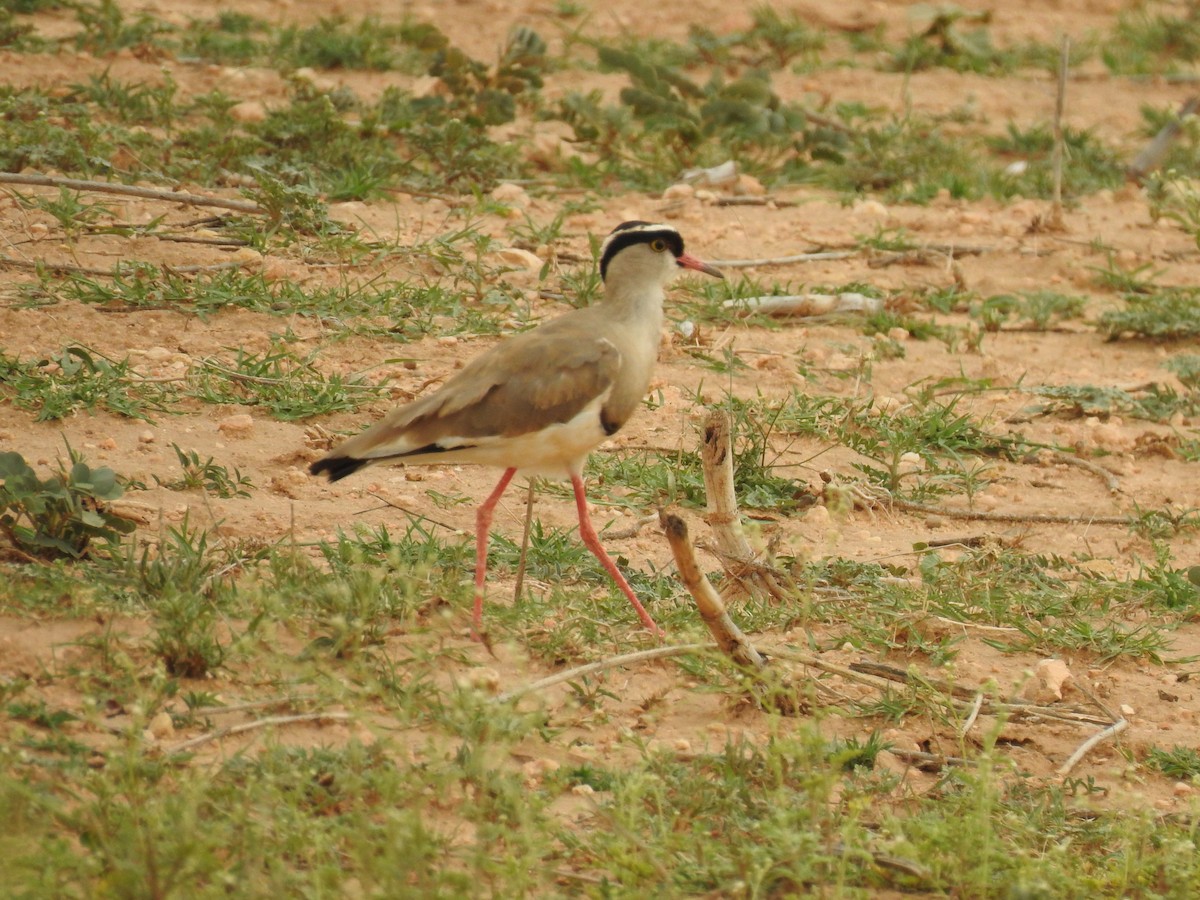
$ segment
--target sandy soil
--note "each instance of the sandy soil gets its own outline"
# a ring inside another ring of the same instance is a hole
[[[1029,232],[1046,204],[1027,200],[892,207],[870,199],[850,206],[810,189],[779,191],[775,207],[716,207],[691,197],[628,195],[600,201],[600,210],[568,219],[562,251],[586,257],[587,239],[628,218],[666,219],[683,231],[690,251],[708,260],[780,256],[900,226],[922,242],[982,246],[988,251],[946,265],[869,267],[863,258],[811,263],[802,268],[751,270],[750,275],[835,285],[861,281],[896,291],[958,282],[985,295],[1047,288],[1089,296],[1089,318],[1118,301],[1095,285],[1091,269],[1107,263],[1097,244],[1112,246],[1121,265],[1162,268],[1162,283],[1193,284],[1200,276],[1193,240],[1170,223],[1151,221],[1145,197],[1136,189],[1098,193],[1068,211],[1062,236]],[[91,461],[150,484],[177,471],[172,441],[241,470],[258,486],[250,499],[221,500],[157,489],[130,495],[157,519],[211,524],[229,538],[316,540],[358,520],[373,525],[396,521],[367,494],[428,510],[430,487],[481,496],[496,475],[468,468],[427,469],[416,482],[399,469],[378,469],[333,487],[304,474],[318,453],[303,424],[278,422],[258,411],[189,403],[152,425],[101,413],[43,424],[9,404],[0,405],[0,448],[18,450],[39,467],[54,462],[66,438]],[[872,362],[869,381],[838,376],[858,369],[875,344],[851,325],[793,320],[771,329],[736,322],[699,331],[710,355],[732,347],[753,364],[726,380],[697,365],[680,333],[667,333],[654,386],[663,399],[657,414],[639,414],[611,446],[695,447],[697,436],[693,393],[781,396],[793,389],[899,398],[920,379],[989,378],[997,385],[1173,383],[1162,360],[1187,348],[1131,340],[1111,345],[1083,320],[1043,333],[1008,331],[987,335],[977,353],[900,335],[906,355]],[[81,341],[116,358],[128,355],[147,376],[174,377],[205,356],[228,357],[230,346],[263,351],[273,335],[290,328],[302,347],[321,348],[320,365],[328,373],[358,371],[396,355],[396,346],[358,338],[329,343],[323,323],[226,310],[204,319],[168,310],[117,312],[62,301],[36,309],[0,304],[0,347],[25,359]],[[1079,448],[1116,479],[1116,492],[1095,472],[1060,462],[995,463],[975,506],[996,512],[1116,515],[1142,507],[1200,508],[1196,467],[1159,448],[1196,434],[1195,421],[1168,424],[1046,416],[1015,427],[1032,440]],[[1032,552],[1089,555],[1119,576],[1154,558],[1150,543],[1121,527],[975,522],[867,508],[836,516],[819,509],[802,516],[771,516],[767,527],[783,554],[915,564],[914,542],[989,535]],[[1126,802],[1177,809],[1191,792],[1164,779],[1124,780],[1125,756],[1151,746],[1200,745],[1200,696],[1181,668],[1118,660],[1108,665],[1084,654],[1065,659],[1075,679],[1131,720],[1122,741],[1097,748],[1075,774],[1092,775]],[[1049,121],[1054,104],[1052,79],[1038,72],[997,79],[935,71],[903,78],[863,68],[780,77],[777,87],[900,107],[906,93],[917,110],[945,112],[972,102],[989,128]],[[723,744],[729,733],[765,734],[761,715],[688,688],[671,669],[650,666],[613,677],[614,710],[605,722],[577,721],[572,727],[590,753],[615,752],[621,728],[633,725],[658,741],[694,749]],[[308,21],[337,12],[430,18],[472,54],[489,59],[510,23],[528,23],[554,40],[552,3],[540,2],[383,3],[249,0],[236,8],[269,20]],[[154,60],[0,54],[0,83],[64,85],[108,69],[114,79],[157,81],[165,65],[186,94],[221,89],[268,105],[283,101],[287,88],[279,74]],[[109,268],[119,258],[175,265],[227,262],[228,252],[148,239],[85,237],[68,246],[50,221],[0,195],[0,240],[18,258]],[[1181,104],[1191,86],[1118,82],[1090,71],[1071,81],[1067,121],[1131,152],[1137,145],[1141,103]],[[600,34],[629,28],[682,39],[691,20],[717,31],[745,26],[752,4],[694,0],[687,7],[609,0],[592,21]],[[0,676],[62,665],[73,641],[111,625],[97,622],[0,618]],[[1120,2],[1007,3],[992,25],[997,42],[1053,38],[1064,28],[1077,35],[1110,27]],[[400,197],[393,203],[346,203],[333,208],[336,218],[398,243],[426,238],[456,223],[456,212],[436,199]],[[978,630],[961,627],[958,660],[941,675],[971,686],[993,679],[1007,689],[1024,682],[1040,657],[994,651]],[[496,340],[431,337],[403,349],[419,365],[384,367],[399,397],[420,390]],[[1005,726],[1006,750],[1020,769],[1048,776],[1088,733],[1075,726],[1042,724]],[[896,34],[906,29],[906,3],[849,1],[787,4],[819,23],[850,27],[882,22]],[[821,471],[851,479],[855,454],[802,439],[788,453],[796,479],[819,489]],[[342,274],[287,254],[262,260],[247,253],[247,265],[309,285],[335,282]],[[464,641],[462,645],[510,687],[546,674],[514,647],[499,647],[496,660]],[[888,731],[896,745],[954,752],[956,738],[931,716]],[[1016,389],[991,393],[967,406],[998,430],[1031,399]],[[639,565],[667,566],[671,557],[662,536],[648,529],[614,548]],[[409,79],[396,73],[320,73],[368,97]],[[121,3],[175,19],[211,14],[212,2]],[[112,201],[115,220],[139,222],[164,213],[162,204]],[[524,497],[514,490],[500,507],[496,528],[518,536]],[[1170,659],[1200,654],[1200,627],[1188,622],[1176,631]],[[381,405],[320,420],[327,429],[351,430],[385,412]],[[571,504],[543,497],[536,512],[547,524],[570,526]],[[1188,532],[1169,539],[1177,565],[1198,558],[1200,537]],[[550,222],[559,206],[553,196],[529,198],[528,215]],[[456,507],[437,514],[470,533],[471,509]],[[354,727],[313,727],[312,741],[336,741]],[[536,273],[515,272],[509,283],[536,295]],[[208,686],[232,698],[244,693],[235,676]],[[506,242],[506,220],[483,218],[482,229]],[[831,723],[844,734],[869,732],[877,722]],[[895,652],[889,662],[932,669],[924,658]],[[565,307],[550,300],[532,300],[536,312],[550,316]],[[250,429],[221,429],[232,415],[248,413]],[[972,328],[966,316],[937,316],[939,323]],[[9,269],[7,292],[31,275]],[[855,652],[831,650],[830,661],[855,662]],[[60,681],[60,705],[80,703]],[[120,622],[135,644],[141,623]],[[915,789],[935,777],[909,771]],[[598,506],[597,526],[606,525],[614,513]],[[492,593],[503,598],[512,586],[499,580]],[[175,209],[167,215],[182,222],[194,213]],[[1064,703],[1084,702],[1069,686]],[[38,20],[53,34],[56,15]],[[57,27],[74,29],[66,12]]]

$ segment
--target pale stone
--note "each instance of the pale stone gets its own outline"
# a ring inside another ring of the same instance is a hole
[[[217,427],[220,432],[229,437],[246,437],[254,431],[254,419],[248,414],[237,414],[221,420]]]
[[[1062,659],[1044,659],[1038,662],[1035,671],[1043,689],[1057,700],[1061,700],[1063,696],[1063,688],[1072,678],[1069,668]]]

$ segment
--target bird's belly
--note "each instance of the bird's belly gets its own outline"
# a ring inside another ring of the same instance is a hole
[[[493,445],[482,444],[476,448],[478,461],[506,468],[515,467],[523,475],[562,479],[581,473],[588,454],[608,436],[602,428],[598,403],[587,406],[569,421],[548,425],[540,430],[520,435],[507,436]]]

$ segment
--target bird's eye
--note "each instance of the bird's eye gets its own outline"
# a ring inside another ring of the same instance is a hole
[[[665,240],[661,239],[653,239],[649,245],[652,250],[656,252],[664,252],[667,248],[667,244]]]

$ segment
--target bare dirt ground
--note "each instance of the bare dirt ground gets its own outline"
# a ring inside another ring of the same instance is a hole
[[[863,258],[810,263],[801,270],[751,270],[750,274],[831,285],[862,281],[893,290],[958,282],[985,295],[1050,288],[1091,297],[1090,318],[1118,301],[1094,285],[1092,268],[1106,265],[1095,243],[1114,246],[1122,266],[1164,269],[1163,284],[1192,284],[1200,275],[1193,239],[1169,222],[1152,222],[1143,193],[1133,188],[1089,196],[1067,211],[1065,235],[1029,233],[1046,204],[1029,200],[887,205],[870,199],[846,206],[838,197],[802,188],[776,192],[776,207],[716,207],[696,199],[635,194],[600,200],[600,210],[568,219],[564,250],[587,257],[587,239],[628,218],[671,221],[683,232],[690,252],[707,260],[782,256],[815,246],[845,244],[881,228],[903,227],[920,241],[987,247],[948,266],[870,268]],[[305,474],[316,455],[303,423],[281,423],[250,409],[252,428],[221,428],[239,409],[191,403],[151,425],[103,413],[44,424],[9,404],[0,405],[0,448],[18,450],[34,465],[46,467],[62,452],[64,436],[92,462],[150,484],[176,470],[172,441],[240,470],[258,486],[250,499],[221,500],[156,488],[130,495],[154,521],[210,523],[228,538],[319,540],[356,521],[389,523],[399,514],[378,508],[372,493],[413,509],[428,509],[431,485],[480,497],[496,478],[490,470],[429,468],[410,481],[404,470],[380,468],[333,487]],[[665,336],[654,388],[663,398],[657,414],[641,413],[613,442],[615,446],[694,447],[698,439],[693,393],[777,396],[811,384],[800,371],[821,371],[820,391],[900,398],[918,380],[958,376],[996,383],[1127,385],[1172,379],[1160,364],[1176,348],[1139,340],[1110,344],[1083,320],[1043,334],[1009,330],[987,335],[977,353],[903,337],[905,357],[874,361],[869,382],[837,375],[857,369],[874,345],[851,324],[791,320],[771,330],[735,322],[699,333],[711,355],[729,347],[744,354],[753,369],[723,377],[698,366],[677,332]],[[395,348],[357,338],[326,344],[322,323],[228,310],[203,318],[167,310],[115,312],[65,301],[34,310],[0,304],[0,346],[25,360],[80,340],[116,359],[128,355],[150,377],[178,376],[197,360],[236,347],[262,351],[285,327],[320,352],[326,373],[359,371],[397,354]],[[1155,449],[1196,431],[1192,420],[1160,425],[1135,420],[1040,417],[1020,427],[1029,439],[1091,451],[1120,487],[1115,491],[1093,471],[1059,462],[993,464],[990,485],[973,499],[978,509],[1017,513],[1128,514],[1138,507],[1200,508],[1196,465]],[[772,516],[766,527],[785,555],[889,561],[913,567],[915,542],[988,536],[1037,552],[1094,556],[1094,566],[1122,575],[1153,559],[1151,543],[1122,527],[977,522],[879,509],[835,514],[819,509],[797,516]],[[1131,721],[1119,742],[1096,748],[1075,774],[1095,776],[1121,804],[1186,808],[1191,790],[1164,779],[1125,780],[1122,748],[1200,746],[1200,698],[1184,667],[1124,661],[1104,665],[1087,654],[1065,659],[1075,678]],[[990,128],[1049,121],[1055,100],[1052,78],[1038,73],[986,78],[937,70],[905,78],[864,68],[779,77],[776,88],[942,113],[972,103]],[[654,740],[692,749],[722,744],[731,731],[765,735],[764,717],[692,690],[669,669],[650,666],[614,678],[615,710],[607,720],[576,723],[584,754],[614,752],[622,729],[634,725]],[[254,2],[236,8],[272,21],[306,22],[336,12],[429,18],[471,53],[489,59],[511,23],[529,23],[553,41],[548,2]],[[155,82],[166,65],[184,93],[218,88],[264,105],[283,100],[288,86],[278,74],[127,57],[100,59],[66,53],[42,59],[0,53],[0,83],[66,85],[107,69],[116,78]],[[87,237],[68,246],[39,226],[53,223],[0,195],[0,237],[13,257],[104,268],[124,258],[174,266],[228,261],[228,252],[146,239]],[[1067,119],[1134,153],[1141,102],[1179,105],[1193,89],[1183,84],[1118,82],[1084,71],[1070,83]],[[717,31],[745,26],[751,4],[699,0],[679,5],[610,0],[592,21],[600,33],[631,29],[681,40],[690,21]],[[1091,0],[1009,3],[991,27],[998,42],[1104,29],[1124,4]],[[0,675],[60,665],[72,640],[109,626],[87,620],[0,619]],[[458,213],[436,199],[399,196],[395,201],[335,205],[335,218],[401,244],[453,227]],[[1040,656],[996,651],[979,631],[962,627],[958,658],[940,675],[970,686],[993,680],[1009,691],[1026,682]],[[398,396],[421,389],[493,343],[494,337],[428,338],[404,349],[419,365],[383,367]],[[1074,726],[1007,725],[1008,751],[1021,769],[1048,777],[1087,734]],[[846,1],[785,4],[821,25],[852,26],[879,22],[904,33],[907,3]],[[851,451],[801,440],[792,450],[798,480],[819,489],[821,471],[853,476]],[[495,660],[458,633],[445,638],[497,673],[506,688],[546,674],[514,647],[500,646]],[[340,276],[297,257],[264,258],[238,250],[271,277],[317,286]],[[955,750],[941,723],[912,718],[886,735],[899,746]],[[670,566],[667,544],[652,527],[614,547],[637,565]],[[368,97],[408,79],[395,73],[319,73]],[[1030,404],[1027,394],[997,391],[973,411],[998,424]],[[522,492],[512,491],[499,509],[497,529],[517,538],[524,513]],[[211,14],[213,3],[121,3],[167,17]],[[113,200],[114,219],[136,223],[164,213],[163,204]],[[1170,659],[1200,655],[1200,626],[1188,622],[1174,633]],[[326,725],[287,736],[298,742],[338,742],[359,726]],[[1168,540],[1176,562],[1184,564],[1200,554],[1200,536],[1186,531]],[[571,504],[543,497],[536,512],[548,524],[570,526]],[[327,417],[324,428],[350,431],[387,409],[381,404],[370,411]],[[536,196],[526,209],[534,220],[550,221],[558,208],[554,196]],[[234,698],[243,692],[236,676],[219,675],[206,689]],[[472,509],[459,506],[437,514],[470,534]],[[506,242],[505,219],[481,219],[481,229]],[[870,732],[872,722],[834,725],[846,734]],[[510,278],[536,295],[536,272]],[[511,581],[490,585],[496,603],[511,594]],[[931,668],[897,650],[889,662]],[[826,657],[850,663],[858,654],[835,648]],[[550,300],[533,301],[546,316],[564,308]],[[940,322],[970,328],[966,317],[938,316]],[[9,285],[33,276],[10,268]],[[935,777],[909,772],[914,788]],[[45,15],[42,30],[53,34],[55,14]],[[614,514],[597,507],[598,528]],[[118,623],[136,637],[139,622]]]

